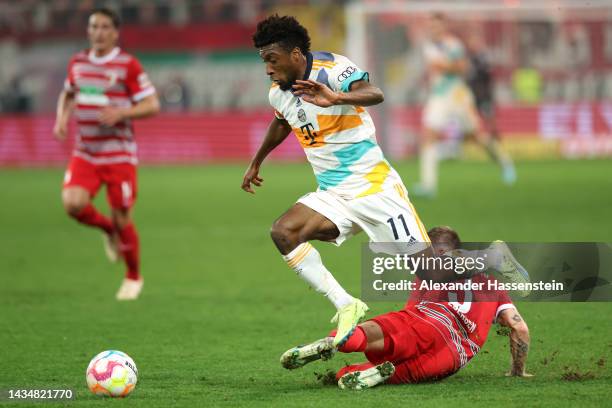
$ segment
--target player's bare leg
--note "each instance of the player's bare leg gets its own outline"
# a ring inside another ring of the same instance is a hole
[[[420,151],[419,161],[420,171],[420,183],[414,187],[410,192],[417,196],[428,197],[434,197],[437,191],[438,177],[438,142],[441,138],[441,135],[437,131],[430,129],[425,129],[423,135],[423,142]]]
[[[139,267],[139,238],[135,227],[132,221],[132,213],[131,209],[112,209],[112,216],[113,224],[118,234],[120,242],[119,249],[126,264],[127,269],[125,277],[116,295],[117,300],[134,300],[140,295],[143,285],[143,280],[140,274]]]
[[[62,189],[62,199],[63,205],[67,214],[79,222],[102,230],[105,251],[108,258],[111,262],[116,262],[119,257],[119,252],[118,245],[119,241],[118,236],[115,232],[113,222],[107,217],[100,213],[91,203],[90,193],[84,188],[77,186],[69,186]]]
[[[334,223],[316,211],[300,203],[296,203],[272,225],[271,237],[285,260],[292,269],[315,290],[328,298],[334,305],[338,311],[332,320],[338,324],[338,331],[333,341],[334,345],[342,344],[364,316],[368,308],[364,303],[347,293],[323,264],[319,253],[308,241],[312,240],[331,241],[338,237],[340,232]]]

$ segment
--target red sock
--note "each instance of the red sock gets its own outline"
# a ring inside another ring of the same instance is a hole
[[[357,326],[352,334],[348,339],[338,350],[344,353],[361,352],[365,351],[367,344],[367,338],[363,329],[359,326]],[[336,330],[333,330],[329,335],[330,337],[334,337],[336,333]]]
[[[81,223],[99,228],[106,232],[107,234],[111,234],[113,232],[114,228],[111,220],[96,210],[96,209],[91,203],[84,207],[78,215],[73,215],[73,219],[74,218]]]
[[[119,231],[120,243],[120,250],[127,267],[126,278],[135,280],[140,278],[139,267],[139,238],[135,227],[133,223],[129,223],[123,230]]]

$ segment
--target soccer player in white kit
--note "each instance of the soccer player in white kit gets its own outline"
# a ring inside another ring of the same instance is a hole
[[[260,22],[253,37],[254,43],[265,63],[266,71],[272,82],[268,97],[275,113],[264,140],[244,175],[242,187],[246,192],[255,193],[251,185],[261,186],[260,167],[267,155],[293,131],[304,150],[318,183],[317,191],[304,195],[272,225],[271,237],[287,263],[308,284],[331,301],[338,311],[332,322],[337,321],[339,327],[333,344],[340,345],[348,338],[368,309],[362,301],[348,294],[325,267],[318,252],[308,241],[313,240],[327,241],[339,245],[353,234],[364,230],[372,242],[397,242],[406,254],[420,252],[429,240],[426,231],[408,197],[402,180],[386,159],[377,143],[373,121],[364,107],[381,103],[384,97],[380,89],[370,84],[368,74],[344,56],[327,52],[310,52],[310,41],[307,30],[293,17],[274,15]]]
[[[443,135],[452,126],[465,137],[473,137],[476,142],[484,148],[493,160],[501,166],[503,181],[508,184],[514,183],[516,176],[512,159],[501,148],[494,138],[482,131],[473,95],[466,83],[464,77],[468,67],[468,62],[462,42],[449,32],[445,16],[439,13],[432,15],[430,22],[430,40],[424,46],[424,55],[428,68],[430,80],[429,96],[423,112],[423,141],[420,153],[420,171],[421,183],[412,190],[415,195],[432,196],[436,194],[438,180],[437,173],[440,145]]]

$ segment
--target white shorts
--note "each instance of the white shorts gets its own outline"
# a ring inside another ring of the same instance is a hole
[[[424,127],[439,132],[444,132],[453,127],[462,133],[472,133],[478,129],[478,117],[474,102],[473,95],[467,86],[461,84],[452,88],[447,95],[436,95],[432,96],[428,99],[424,109],[422,118]]]
[[[408,198],[405,187],[398,183],[393,186],[394,188],[363,197],[346,200],[329,191],[320,191],[309,193],[301,197],[297,202],[307,206],[326,217],[336,225],[340,233],[333,243],[338,246],[351,236],[361,231],[365,232],[373,243],[398,243],[398,249],[393,253],[415,253],[423,250],[430,241],[425,228]],[[377,251],[370,244],[371,250]],[[388,248],[388,244],[383,245]]]

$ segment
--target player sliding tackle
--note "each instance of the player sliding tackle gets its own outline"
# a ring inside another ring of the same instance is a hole
[[[413,383],[440,380],[453,374],[462,368],[478,353],[485,342],[491,325],[494,320],[510,329],[510,348],[512,360],[509,376],[529,377],[525,369],[530,340],[528,327],[505,291],[485,290],[457,293],[445,291],[413,291],[403,310],[380,315],[358,326],[343,345],[336,347],[333,342],[334,331],[330,336],[307,345],[293,348],[284,353],[281,358],[282,365],[288,369],[295,369],[318,359],[328,360],[338,351],[345,353],[363,352],[369,362],[347,366],[335,374],[341,389],[366,389],[385,382],[394,384]],[[456,232],[447,227],[436,227],[429,232],[436,254],[441,256],[459,247],[460,241]],[[472,278],[458,281],[463,282],[485,283],[494,279],[484,274],[478,274]]]
[[[303,196],[272,225],[271,237],[287,264],[316,291],[326,296],[338,310],[332,321],[338,325],[333,345],[343,344],[369,308],[362,301],[351,296],[336,280],[323,263],[318,252],[308,241],[315,240],[330,242],[338,246],[355,233],[364,231],[372,242],[396,242],[401,248],[400,253],[418,254],[429,241],[426,231],[409,199],[402,180],[386,159],[376,141],[374,124],[365,107],[383,102],[383,91],[369,83],[369,75],[344,56],[327,52],[311,52],[308,32],[294,17],[274,15],[260,22],[253,37],[254,44],[258,49],[272,83],[269,93],[269,99],[275,113],[262,144],[252,160],[244,176],[242,187],[247,192],[254,193],[252,185],[261,186],[260,168],[264,160],[293,130],[303,148],[315,174],[319,186],[317,191]],[[438,271],[427,271],[427,279],[450,280],[458,277],[444,275]]]

